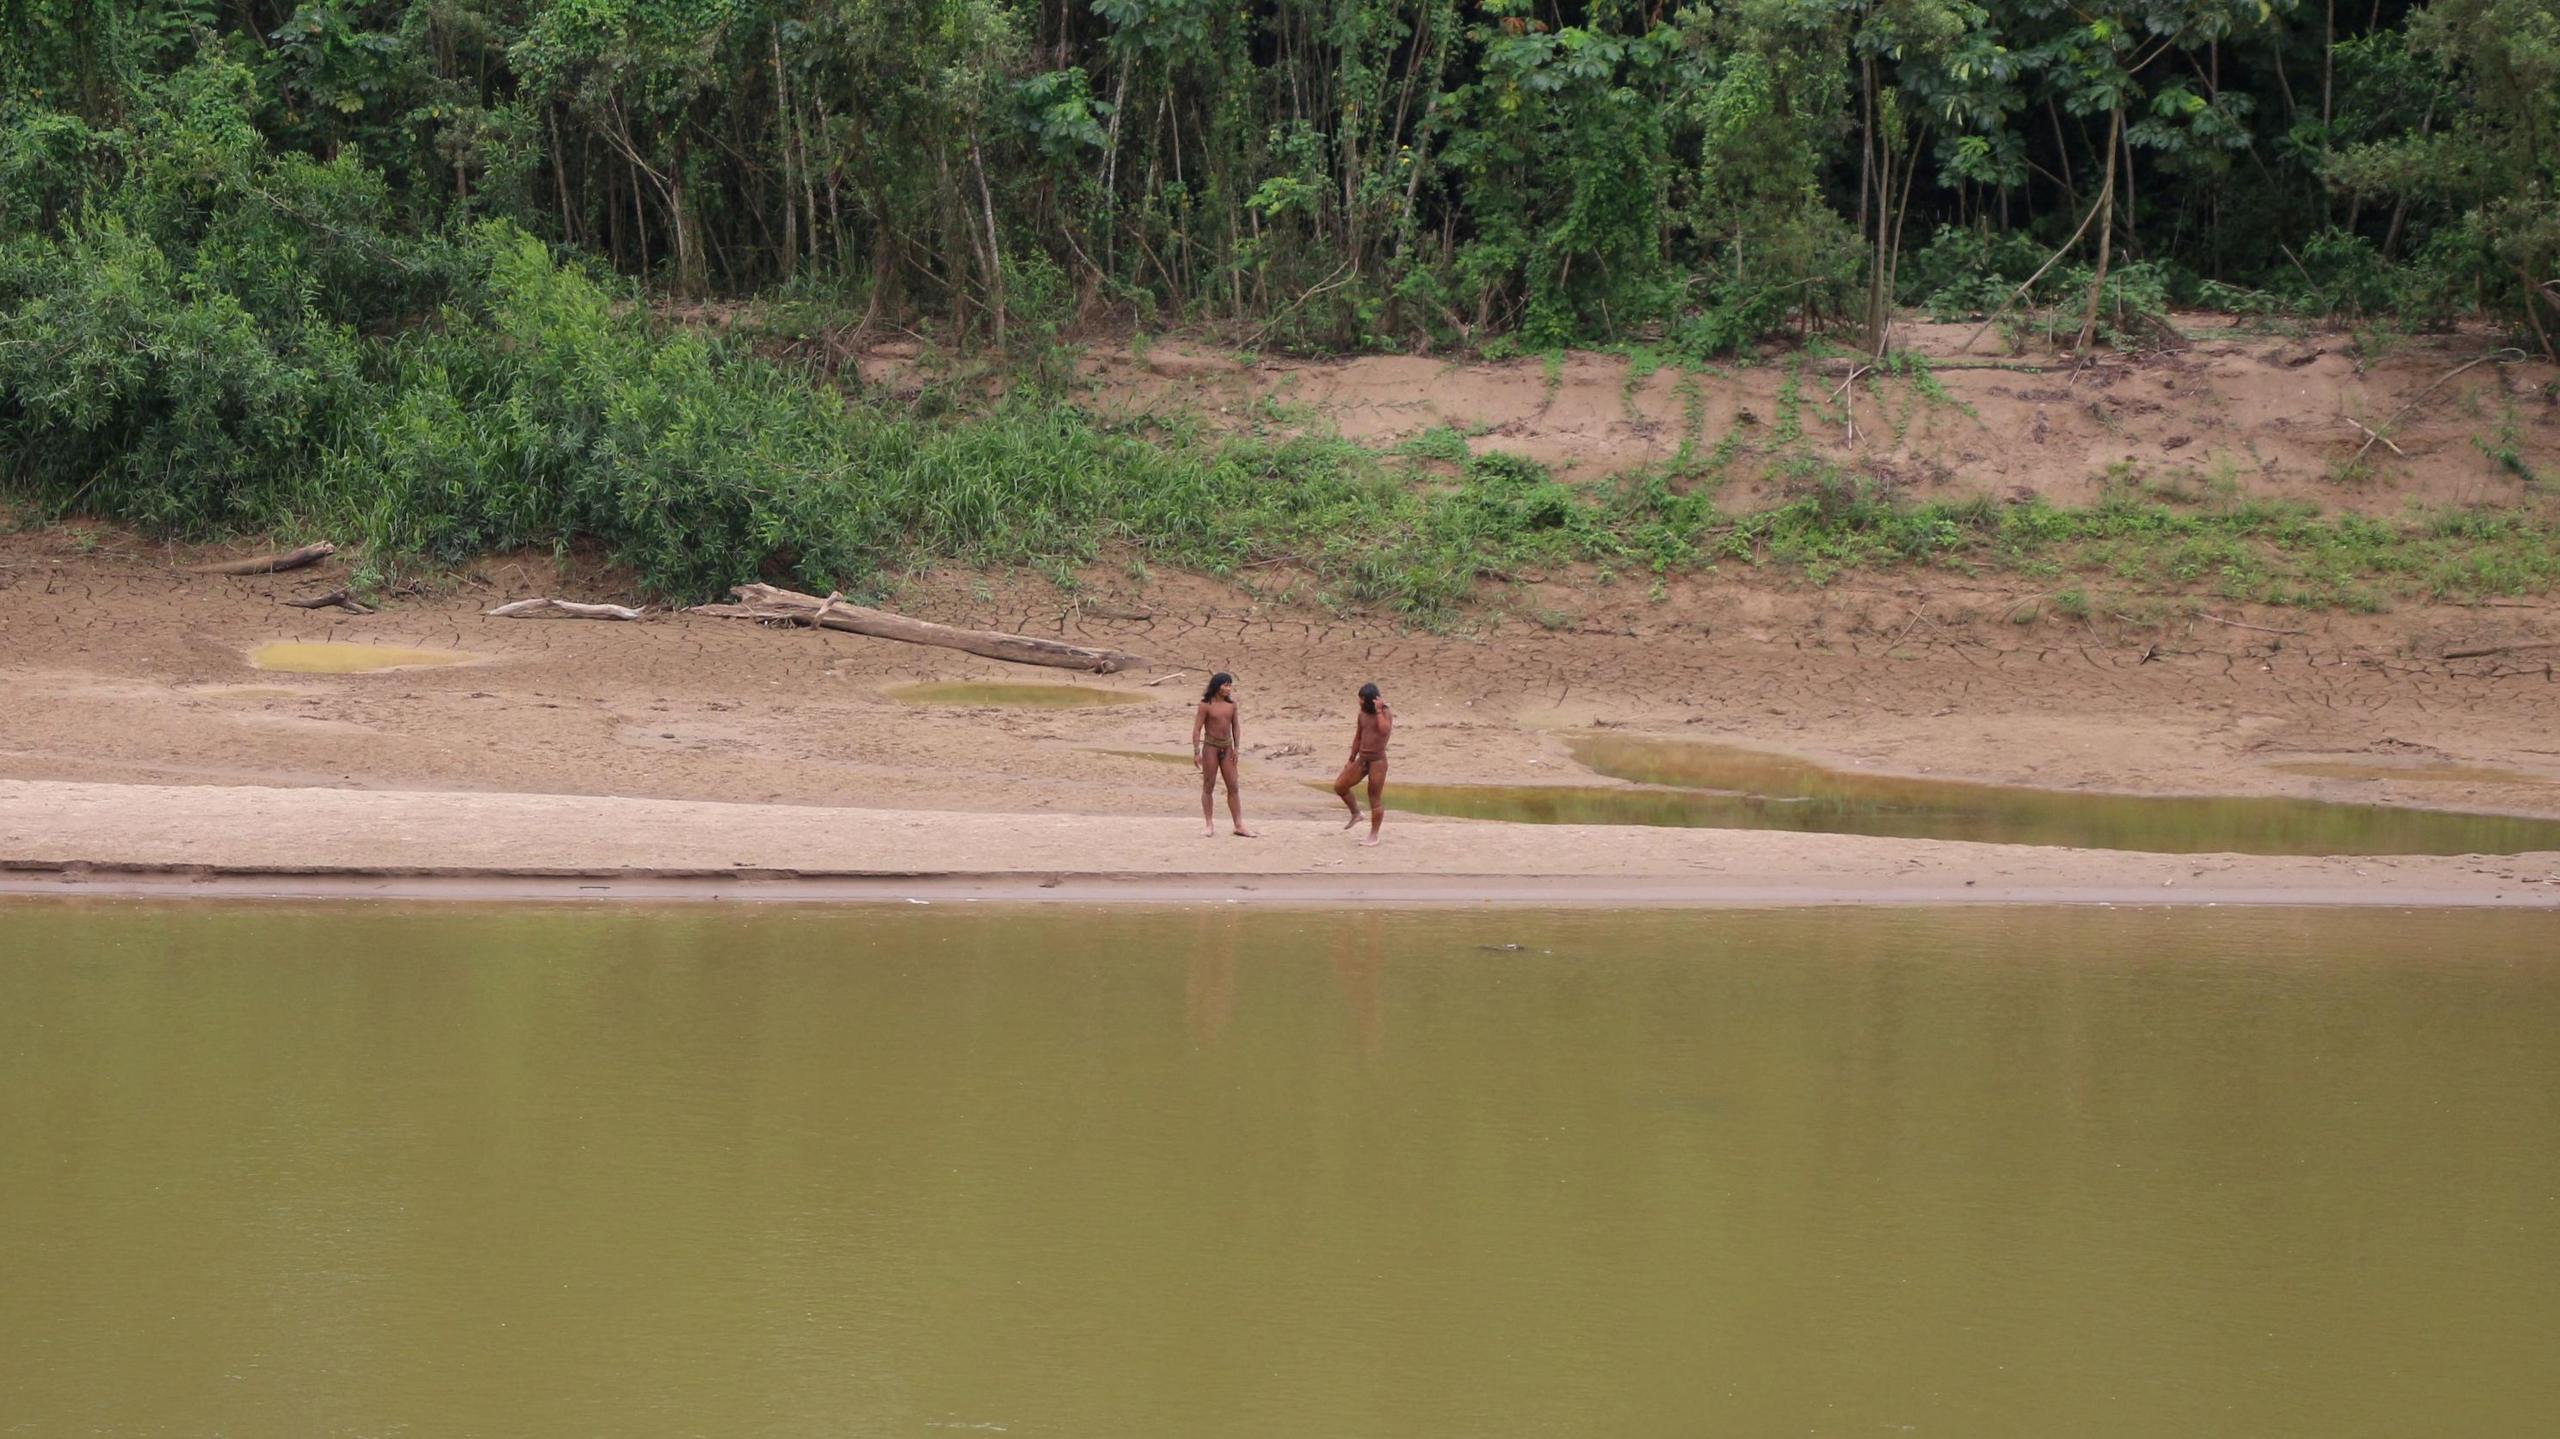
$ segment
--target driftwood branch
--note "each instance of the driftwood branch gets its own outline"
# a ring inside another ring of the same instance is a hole
[[[2448,660],[2493,656],[2517,651],[2556,648],[2560,648],[2560,641],[2532,641],[2447,651],[2441,658]]]
[[[337,549],[333,543],[321,542],[282,553],[264,555],[199,567],[195,572],[231,576],[244,576],[286,572],[307,567],[335,554]]]
[[[908,643],[956,649],[996,660],[1097,673],[1113,673],[1142,663],[1135,655],[1007,633],[961,629],[847,603],[838,596],[818,597],[759,583],[736,587],[737,603],[696,606],[689,612],[708,616],[797,623]]]
[[[648,611],[614,604],[573,602],[546,597],[536,597],[500,605],[483,612],[487,616],[512,618],[551,614],[583,619],[634,621],[644,618]]]
[[[2405,459],[2407,454],[2384,434],[2349,416],[2341,416],[2344,422],[2364,433],[2368,438],[2367,444],[2359,450],[2359,456],[2375,442],[2381,443],[2393,453]]]
[[[320,595],[286,598],[280,602],[286,606],[308,610],[327,608],[340,608],[356,614],[368,615],[376,612],[374,608],[357,600],[349,588],[341,587]]]
[[[1975,342],[2051,268],[2077,245],[2102,208],[2112,210],[2112,190],[2106,196],[2092,205],[2075,231],[2038,269],[1988,313],[1980,324],[1956,350],[1959,355],[1969,352]]]
[[[2381,428],[2387,430],[2396,427],[2398,423],[2443,385],[2478,365],[2491,362],[2514,363],[2528,358],[2522,350],[2509,347],[2488,353],[2456,367],[2432,383],[2388,419]],[[2386,442],[2378,431],[2367,429],[2368,438],[2351,459],[2351,465],[2361,460],[2377,441]]]

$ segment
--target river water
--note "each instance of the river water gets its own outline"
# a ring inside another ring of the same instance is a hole
[[[0,903],[0,1434],[154,1436],[1361,1436],[2506,1436],[2550,1432],[2560,1390],[2560,926],[2541,914],[2215,909],[1361,914],[1230,908],[524,908]]]

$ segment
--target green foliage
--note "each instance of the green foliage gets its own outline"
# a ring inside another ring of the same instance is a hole
[[[1785,504],[1728,516],[1714,498],[1744,439],[1709,440],[1693,374],[1679,463],[1592,491],[1438,432],[1408,448],[1458,468],[1456,484],[1409,488],[1404,468],[1289,424],[1231,443],[1107,422],[1057,403],[1060,342],[1103,313],[1221,325],[1246,350],[1448,344],[1526,354],[1604,340],[1695,366],[1790,331],[1816,351],[1872,287],[1950,318],[1985,313],[2043,268],[2020,323],[2072,335],[2091,297],[2101,338],[2150,343],[2173,300],[2358,322],[2371,335],[2485,313],[2543,349],[2560,328],[2560,0],[2459,0],[2307,28],[2258,3],[1888,3],[1534,7],[1521,0],[1284,0],[1242,9],[1178,0],[1035,8],[996,0],[313,0],[293,7],[5,0],[0,23],[0,487],[42,511],[94,511],[176,535],[325,527],[383,564],[449,561],[492,546],[600,542],[662,595],[696,598],[760,573],[843,587],[934,556],[1060,570],[1112,550],[1218,572],[1273,559],[1308,567],[1334,599],[1438,616],[1516,564],[1780,564],[1817,579],[1871,565],[2092,566],[2149,582],[2342,605],[2400,592],[2476,594],[2551,584],[2550,535],[2530,526],[2475,537],[2245,508],[1909,506],[1885,484],[1784,459],[1830,404],[1790,369],[1764,449],[1791,465]],[[904,407],[845,396],[736,342],[659,327],[656,299],[768,286],[806,333],[906,324],[945,352],[1012,352]],[[2482,449],[2531,480],[2503,427]],[[1889,363],[1916,398],[1933,398],[1927,372]]]
[[[2028,235],[1979,227],[1941,226],[1927,246],[1903,260],[1899,281],[1903,302],[1922,306],[1935,320],[1950,321],[1979,317],[2001,303],[2043,265],[2048,253]],[[2027,297],[2030,303],[2051,304],[2064,293],[2059,283],[2047,281]]]
[[[1397,453],[1459,466],[1466,466],[1472,456],[1466,433],[1452,426],[1434,426],[1397,446]]]
[[[2464,0],[2295,21],[2292,4],[2247,0],[1918,0],[1538,7],[1525,0],[1279,0],[1240,9],[1194,0],[1111,0],[1052,8],[999,0],[325,0],[262,9],[185,0],[0,0],[0,228],[50,230],[151,168],[163,178],[244,144],[373,173],[391,204],[385,229],[424,237],[490,217],[685,294],[752,289],[822,271],[873,319],[936,327],[944,341],[1030,352],[1074,322],[1118,309],[1158,322],[1219,321],[1276,350],[1454,344],[1513,353],[1636,339],[1696,360],[1854,320],[1870,285],[1942,315],[1981,313],[2061,247],[2070,253],[2029,299],[2062,322],[2073,264],[2094,284],[2099,233],[2119,259],[2159,266],[2175,296],[2366,321],[2387,310],[2424,325],[2485,309],[2545,345],[2555,324],[2560,0]],[[2098,299],[2120,316],[2143,308],[2140,281]],[[2114,166],[2107,226],[2081,226]],[[191,149],[153,154],[170,123]]]

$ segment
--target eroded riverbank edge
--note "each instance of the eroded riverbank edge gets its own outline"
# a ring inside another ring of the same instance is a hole
[[[1194,820],[1089,815],[960,813],[537,794],[0,781],[0,893],[290,898],[968,901],[1719,907],[1842,904],[2188,904],[2560,907],[2560,855],[2338,858],[2147,854],[1838,835],[1391,819],[1386,846],[1362,850],[1334,823],[1276,819],[1256,841],[1200,837]]]

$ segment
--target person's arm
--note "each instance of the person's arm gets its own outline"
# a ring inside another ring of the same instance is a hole
[[[1377,714],[1380,749],[1383,751],[1391,735],[1393,727],[1393,715],[1391,707],[1382,701],[1378,706]]]
[[[1200,763],[1203,752],[1201,742],[1202,732],[1207,713],[1207,703],[1203,702],[1195,707],[1194,724],[1191,733],[1191,744],[1195,765]]]
[[[1241,710],[1240,705],[1234,707],[1231,712],[1229,741],[1232,752],[1240,759],[1243,751]]]

